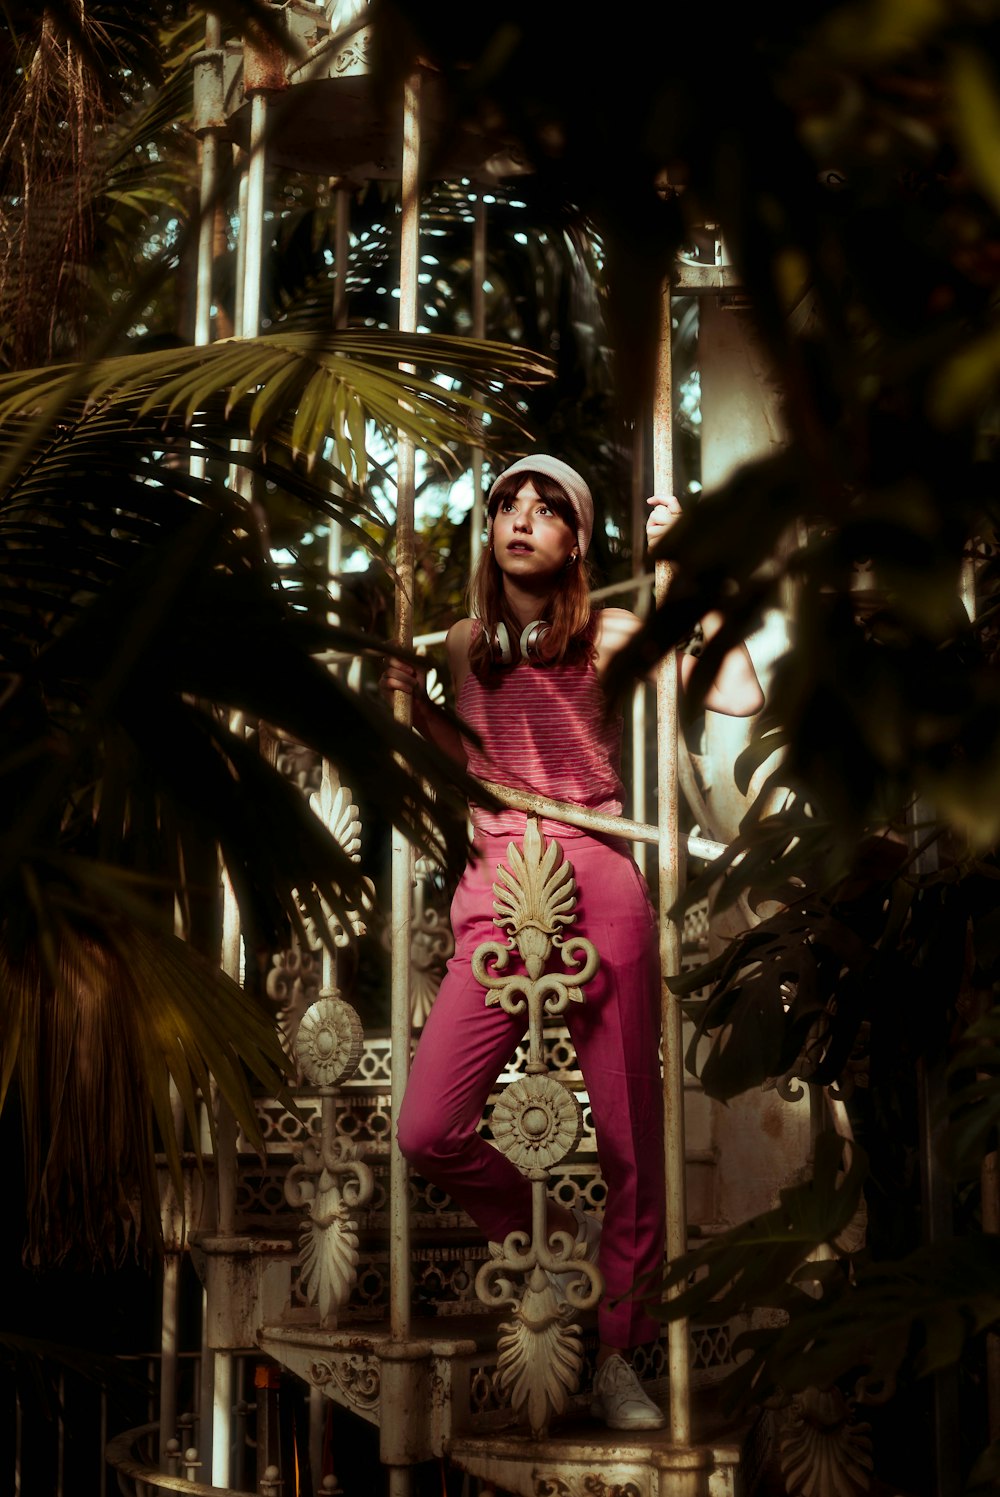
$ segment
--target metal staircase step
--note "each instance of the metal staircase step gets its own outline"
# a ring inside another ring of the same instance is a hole
[[[734,1423],[722,1419],[715,1390],[709,1385],[693,1391],[691,1446],[678,1447],[667,1430],[645,1433],[610,1432],[589,1414],[589,1393],[576,1394],[566,1413],[554,1420],[545,1439],[536,1440],[516,1422],[509,1407],[473,1408],[476,1374],[494,1361],[498,1314],[415,1323],[407,1340],[393,1339],[385,1327],[323,1330],[313,1324],[267,1326],[259,1334],[260,1349],[341,1405],[380,1428],[380,1457],[386,1465],[406,1465],[441,1457],[510,1494],[628,1493],[628,1497],[750,1497],[768,1444],[760,1419]],[[669,1402],[665,1377],[645,1381],[648,1393],[666,1409]]]
[[[684,1448],[673,1443],[669,1428],[651,1432],[610,1431],[590,1417],[586,1398],[577,1401],[578,1407],[554,1424],[547,1438],[537,1442],[525,1431],[456,1437],[449,1443],[448,1458],[460,1468],[516,1497],[537,1497],[537,1493],[570,1494],[626,1494],[630,1497],[752,1497],[770,1443],[765,1415],[737,1422],[723,1421],[712,1393],[704,1391],[692,1401],[692,1443]],[[663,1382],[645,1385],[652,1398],[666,1406],[666,1388]]]

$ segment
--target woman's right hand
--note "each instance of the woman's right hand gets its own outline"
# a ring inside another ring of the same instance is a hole
[[[379,681],[379,691],[385,701],[392,707],[394,700],[394,694],[397,690],[405,692],[414,699],[414,704],[422,704],[427,695],[423,677],[410,663],[391,657],[387,660]]]
[[[653,547],[682,514],[680,502],[675,495],[658,496],[654,495],[648,498],[647,502],[651,509],[646,522],[647,545]]]

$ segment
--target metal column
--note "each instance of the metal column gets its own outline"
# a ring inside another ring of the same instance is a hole
[[[474,339],[483,340],[485,335],[486,228],[487,224],[486,207],[482,193],[478,193],[475,206],[472,270],[472,331]],[[485,521],[482,472],[483,468],[483,447],[477,442],[473,447],[471,459],[473,496],[470,517],[470,572],[474,570],[481,554]]]
[[[212,123],[205,123],[201,139],[201,180],[199,202],[199,229],[194,343],[198,346],[209,344],[211,332],[212,278],[218,169],[219,130],[225,122],[220,117],[216,124],[216,110],[212,108]],[[221,50],[221,20],[210,16],[206,18],[205,52],[210,54]]]
[[[346,287],[349,259],[349,230],[351,194],[348,188],[338,183],[334,194],[335,200],[334,259],[335,273],[333,307],[333,320],[336,331],[346,329],[348,322],[347,293]],[[343,562],[343,531],[338,521],[330,518],[327,553],[328,591],[331,601],[335,603],[340,599],[339,575]]]
[[[645,680],[638,680],[633,688],[631,718],[632,818],[641,822],[647,821],[647,686]],[[639,579],[645,570],[646,511],[644,446],[641,425],[637,423],[633,434],[631,504],[632,576]],[[640,842],[633,849],[634,858],[645,875],[647,869],[646,846]],[[636,593],[636,609],[643,618],[647,611],[648,595]]]
[[[414,852],[410,843],[397,827],[392,837],[391,1058],[390,1231],[390,1332],[393,1339],[405,1341],[410,1333],[410,1269],[408,1169],[396,1141],[398,1115],[409,1074],[411,1023],[410,961],[411,902],[414,880]],[[416,331],[419,247],[420,76],[415,74],[405,84],[404,107],[399,331],[407,334]],[[413,621],[415,457],[412,440],[400,433],[397,468],[395,639],[401,646],[412,647]],[[410,1489],[410,1468],[400,1465],[389,1466],[389,1497],[404,1497]],[[396,692],[394,703],[395,720],[410,725],[413,703],[406,692]]]
[[[231,1417],[233,1405],[233,1354],[231,1350],[216,1350],[212,1362],[213,1411],[211,1441],[212,1485],[226,1487],[230,1486],[232,1438]],[[217,1093],[217,1130],[216,1178],[217,1186],[217,1231],[220,1236],[231,1237],[235,1230],[235,1218],[237,1175],[237,1130],[235,1117]],[[223,919],[222,966],[227,975],[238,983],[241,979],[241,938],[238,907],[230,880],[226,875],[223,880]]]
[[[661,1009],[667,1227],[666,1253],[672,1261],[686,1250],[687,1228],[683,1094],[683,1055],[680,1005],[668,987],[666,974],[680,972],[680,929],[666,914],[679,895],[681,886],[678,765],[678,669],[674,650],[661,660],[657,677],[658,847],[661,983]],[[653,449],[654,493],[667,495],[673,492],[672,397],[672,328],[670,283],[663,290],[660,343],[653,413]],[[687,1319],[672,1321],[668,1328],[669,1409],[671,1438],[677,1446],[691,1443],[689,1340]],[[657,603],[665,598],[672,578],[669,563],[657,561],[655,582]]]

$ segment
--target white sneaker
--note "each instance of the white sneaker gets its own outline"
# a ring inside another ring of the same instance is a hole
[[[645,1393],[633,1368],[619,1354],[614,1354],[603,1363],[594,1379],[591,1411],[594,1416],[603,1420],[610,1429],[648,1430],[661,1428],[666,1422],[666,1416]]]
[[[585,1244],[585,1251],[581,1259],[593,1264],[597,1264],[601,1238],[602,1224],[599,1218],[583,1211],[580,1207],[573,1207],[572,1214],[579,1224],[576,1239],[576,1245]],[[564,1297],[566,1288],[571,1281],[579,1282],[583,1277],[578,1270],[569,1269],[561,1272],[548,1272],[547,1277],[559,1296]]]

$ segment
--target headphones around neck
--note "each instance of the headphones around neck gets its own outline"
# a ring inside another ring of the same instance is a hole
[[[542,620],[533,620],[525,627],[520,636],[519,643],[520,659],[542,661],[539,645],[549,629],[549,624]],[[496,632],[491,641],[491,654],[495,663],[504,666],[509,666],[514,663],[510,634],[506,624],[502,621],[497,624]]]

